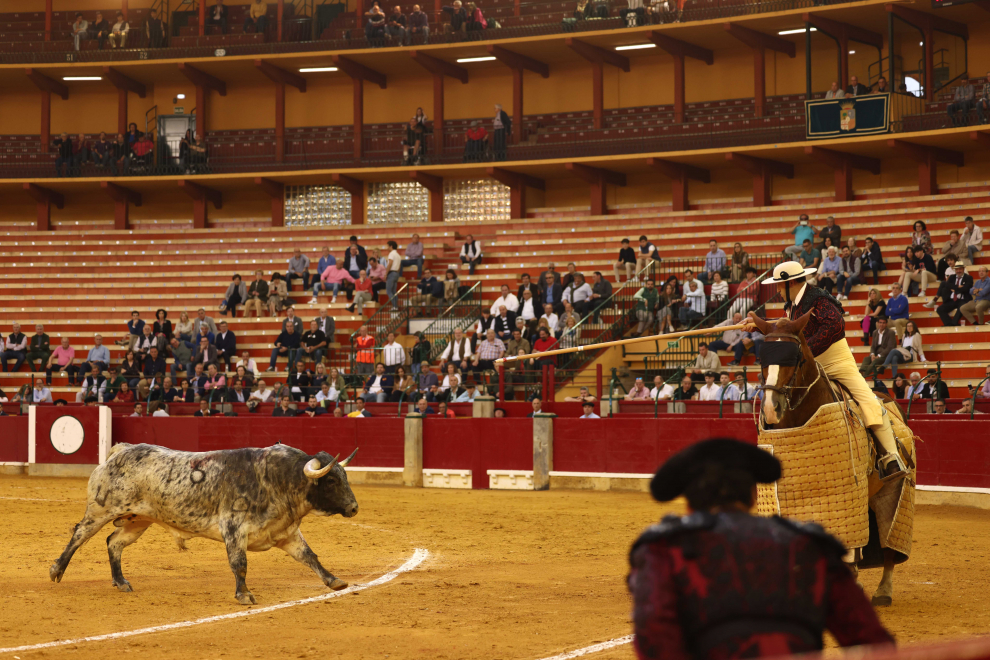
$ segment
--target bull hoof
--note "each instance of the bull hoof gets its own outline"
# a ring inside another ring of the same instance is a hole
[[[235,595],[238,602],[243,605],[252,605],[256,604],[255,598],[251,592],[243,592]]]
[[[327,585],[331,589],[335,591],[343,590],[348,587],[348,583],[345,581],[338,578],[334,578],[334,580]]]
[[[59,583],[63,575],[64,570],[59,567],[58,563],[54,563],[50,568],[50,578],[54,583]]]
[[[120,582],[113,582],[113,586],[117,588],[120,592],[133,592],[133,588],[127,580],[124,580]]]
[[[888,607],[892,605],[892,598],[889,596],[873,596],[871,600],[872,606],[877,607]]]

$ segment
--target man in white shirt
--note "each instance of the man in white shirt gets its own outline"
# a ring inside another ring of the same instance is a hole
[[[267,388],[264,380],[259,380],[257,384],[257,389],[249,395],[249,400],[256,400],[262,403],[266,403],[270,401],[273,395],[273,390]]]
[[[495,301],[491,307],[491,313],[494,317],[499,314],[499,309],[501,306],[505,306],[507,310],[514,313],[518,311],[520,304],[516,295],[511,293],[507,285],[501,285],[501,296]]]
[[[735,381],[732,387],[736,389],[737,395],[737,400],[744,401],[751,401],[754,397],[756,393],[756,388],[747,382],[742,374],[738,373],[736,376]]]
[[[655,400],[667,400],[672,399],[674,392],[674,388],[669,384],[664,383],[662,376],[656,375],[653,380],[654,386],[650,393],[650,399]]]
[[[557,315],[553,311],[553,304],[546,304],[544,307],[544,314],[539,318],[546,319],[551,332],[552,333],[556,330],[559,319]]]
[[[394,241],[389,241],[388,244],[390,251],[386,258],[386,294],[389,300],[393,299],[397,290],[397,283],[401,273],[401,267],[402,259],[398,252],[398,244]]]
[[[136,403],[134,407],[134,412],[129,417],[140,417],[144,416],[142,413],[142,404]]]
[[[235,365],[234,370],[236,371],[237,368],[243,366],[247,372],[257,377],[258,372],[256,363],[250,356],[250,352],[246,350],[242,352],[241,358]]]
[[[469,273],[474,274],[475,268],[482,260],[482,251],[481,242],[475,241],[473,235],[467,235],[466,240],[462,247],[459,257],[462,265],[466,264],[469,268]]]
[[[685,283],[682,301],[684,304],[679,310],[679,319],[681,324],[684,328],[688,328],[692,322],[703,318],[706,308],[706,300],[704,288],[696,279]]]
[[[472,353],[470,341],[464,335],[462,329],[456,328],[447,346],[441,355],[440,362],[441,370],[445,369],[445,363],[450,362],[466,365],[466,361],[471,357]],[[462,368],[467,368],[463,365]]]
[[[981,228],[975,225],[973,218],[970,216],[965,217],[965,224],[966,228],[961,238],[967,249],[970,263],[973,263],[976,255],[981,249],[983,237]]]
[[[52,403],[53,401],[50,390],[45,385],[45,380],[41,378],[36,379],[35,387],[33,390],[32,399],[34,403]]]
[[[321,391],[316,393],[316,399],[318,403],[323,404],[324,401],[336,402],[339,397],[339,392],[328,383],[324,382],[321,387]]]
[[[923,389],[925,385],[925,381],[921,380],[920,372],[912,372],[909,377],[910,385],[905,394],[906,399],[920,398]]]
[[[169,415],[165,410],[164,408],[158,407],[152,414],[153,417],[169,417]]]
[[[705,384],[699,390],[699,400],[706,401],[719,401],[720,386],[715,383],[716,377],[715,372],[710,371],[704,374]]]
[[[402,345],[398,344],[395,340],[395,334],[391,332],[387,336],[387,342],[382,349],[383,359],[386,373],[392,374],[396,372],[397,367],[404,364],[406,358],[406,354]]]
[[[458,403],[469,402],[473,402],[477,393],[475,382],[471,382],[466,385],[467,389],[458,396],[454,401]]]
[[[370,397],[374,397],[378,403],[386,402],[387,394],[384,387],[387,383],[386,379],[391,378],[385,375],[385,367],[381,362],[376,365],[376,373],[368,379],[365,389],[366,396],[366,400]]]
[[[537,319],[536,312],[538,309],[536,302],[533,298],[531,289],[523,289],[523,298],[519,303],[518,314],[517,318],[521,318],[530,326]]]
[[[594,402],[585,402],[582,407],[584,414],[580,416],[580,419],[600,419],[600,416],[594,413]]]
[[[563,295],[563,300],[571,302],[577,312],[583,316],[587,314],[587,307],[593,293],[591,286],[585,280],[583,274],[579,273],[574,273],[573,280],[565,289]]]

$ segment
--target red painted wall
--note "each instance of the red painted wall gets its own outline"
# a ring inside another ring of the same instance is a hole
[[[528,419],[507,419],[501,420],[468,418],[460,419],[444,419],[427,417],[423,424],[423,467],[430,469],[472,469],[472,487],[477,489],[488,488],[489,480],[487,469],[533,470],[533,442],[532,421]]]
[[[12,416],[0,417],[0,463],[13,462],[28,462],[28,418],[26,414],[22,416]],[[18,405],[13,403],[12,407]]]

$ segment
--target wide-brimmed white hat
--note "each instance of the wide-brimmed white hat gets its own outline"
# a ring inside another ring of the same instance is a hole
[[[805,268],[799,263],[795,261],[790,261],[782,263],[775,267],[772,277],[763,280],[762,284],[773,284],[800,279],[817,272],[816,268]]]

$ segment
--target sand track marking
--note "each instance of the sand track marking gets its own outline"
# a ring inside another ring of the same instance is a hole
[[[541,659],[542,660],[568,660],[606,650],[633,642],[633,634],[621,637],[573,651]]]
[[[422,564],[430,555],[429,551],[416,548],[412,557],[395,570],[389,572],[370,582],[354,585],[340,591],[327,593],[312,597],[269,606],[191,620],[132,630],[80,638],[6,648],[0,648],[0,654],[31,651],[85,643],[119,639],[186,628],[267,613],[292,607],[325,601],[385,584],[393,580],[401,574],[413,570]]]

